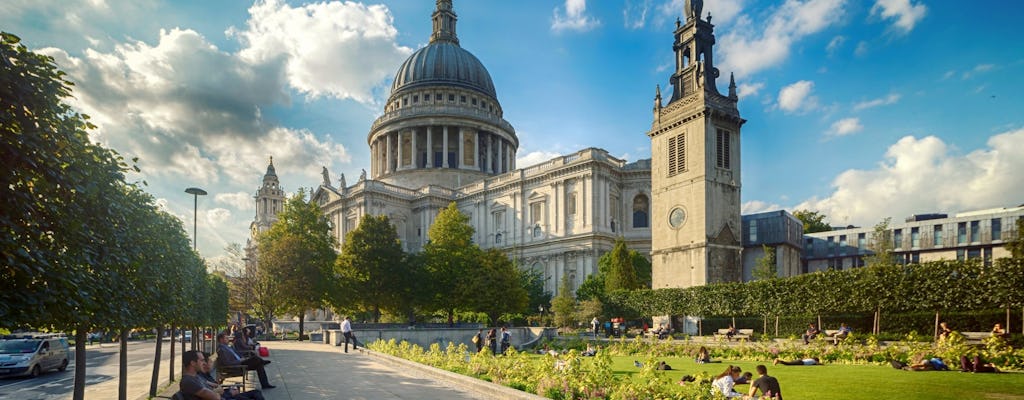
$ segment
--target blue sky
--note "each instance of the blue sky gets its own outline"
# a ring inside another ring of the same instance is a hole
[[[18,34],[31,49],[51,55],[76,83],[74,104],[100,125],[93,137],[130,157],[140,157],[140,177],[167,210],[191,223],[192,203],[184,188],[198,185],[212,194],[199,201],[199,249],[203,256],[218,260],[228,242],[244,244],[254,212],[252,198],[271,155],[286,191],[319,184],[322,165],[351,181],[369,162],[365,136],[386,99],[394,71],[411,52],[427,43],[434,0],[366,2],[90,0],[86,1],[14,0],[0,17],[0,29]],[[741,90],[743,190],[744,212],[804,208],[821,210],[837,225],[871,225],[888,216],[900,219],[912,213],[961,211],[1024,204],[1024,31],[1020,24],[1024,3],[1004,1],[854,0],[704,0],[716,29],[715,57],[722,89],[733,71]],[[588,147],[600,147],[628,160],[650,158],[649,129],[655,84],[665,87],[672,72],[672,29],[682,12],[683,0],[569,1],[455,0],[460,44],[479,58],[490,71],[505,115],[520,137],[519,167]]]

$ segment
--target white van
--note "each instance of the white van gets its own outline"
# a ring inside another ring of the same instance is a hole
[[[23,376],[27,375],[35,377],[48,370],[55,369],[63,372],[69,364],[69,346],[66,337],[62,334],[38,333],[19,333],[0,337],[0,376]]]

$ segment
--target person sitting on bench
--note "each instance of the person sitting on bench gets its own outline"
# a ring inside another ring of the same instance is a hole
[[[248,369],[257,371],[262,389],[272,389],[276,387],[270,384],[264,365],[271,363],[257,356],[251,356],[243,359],[228,343],[227,334],[222,332],[217,335],[218,344],[219,343],[217,352],[219,365],[232,366],[244,365]]]

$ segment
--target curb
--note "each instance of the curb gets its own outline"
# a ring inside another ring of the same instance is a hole
[[[484,396],[492,398],[534,400],[547,398],[501,385],[418,363],[386,354],[368,350],[360,347],[359,351],[366,355],[374,357],[380,361],[398,367],[402,367],[420,372],[440,382],[451,384]]]

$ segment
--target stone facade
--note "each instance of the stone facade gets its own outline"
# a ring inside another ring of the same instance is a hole
[[[742,278],[740,202],[740,128],[745,121],[739,116],[735,83],[730,81],[729,96],[721,95],[714,84],[719,72],[714,66],[712,49],[715,42],[712,23],[700,19],[700,5],[688,3],[686,24],[676,23],[675,38],[676,69],[671,78],[672,94],[667,105],[663,106],[660,87],[655,95],[654,118],[650,132],[652,159],[652,266],[653,288],[697,286],[713,282],[738,281]]]

